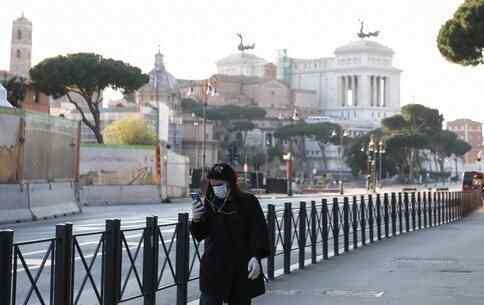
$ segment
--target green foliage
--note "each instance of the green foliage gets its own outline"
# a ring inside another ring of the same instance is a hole
[[[256,127],[254,123],[250,121],[245,121],[245,120],[243,121],[238,121],[232,122],[230,129],[231,132],[246,132],[252,130]]]
[[[133,115],[126,118],[118,120],[114,122],[104,129],[103,133],[105,138],[106,144],[138,145],[156,145],[156,134],[154,129],[150,126],[147,123],[143,118],[137,115]]]
[[[457,10],[451,19],[449,20],[441,27],[437,40],[439,50],[444,57],[451,62],[467,66],[470,65],[475,66],[483,63],[483,56],[482,52],[484,47],[484,36],[481,34],[484,33],[484,0],[466,0]]]
[[[78,53],[65,56],[59,56],[46,59],[41,62],[30,70],[30,75],[35,87],[40,91],[55,98],[66,96],[80,113],[84,124],[92,130],[96,136],[98,143],[102,143],[103,139],[100,127],[100,114],[99,110],[102,102],[102,94],[105,88],[110,88],[121,91],[124,95],[129,94],[136,90],[149,81],[148,75],[143,74],[140,69],[118,60],[104,58],[100,55],[91,53]],[[72,94],[77,94],[82,97],[91,115],[86,115],[85,110],[85,105],[81,105],[78,101],[72,98]]]
[[[207,107],[206,115],[208,120],[217,121],[231,121],[238,120],[249,121],[261,119],[265,118],[267,112],[262,108],[255,106],[253,106],[223,105],[225,106],[215,106]],[[201,104],[195,100],[190,98],[184,98],[181,103],[183,113],[193,113],[197,116],[202,117],[203,115],[203,109]]]
[[[442,123],[444,119],[438,110],[429,108],[422,105],[412,104],[402,107],[401,114],[387,118],[382,121],[383,130],[377,130],[371,133],[378,139],[383,139],[385,143],[386,153],[383,160],[385,171],[398,172],[402,178],[407,176],[409,181],[413,180],[415,173],[422,172],[421,161],[423,150],[430,150],[433,154],[436,161],[439,165],[441,171],[444,171],[444,159],[454,154],[460,157],[470,149],[470,145],[463,141],[458,139],[456,135],[451,132],[442,129]],[[352,168],[353,174],[366,171],[366,154],[361,152],[361,147],[365,147],[369,141],[369,134],[354,140],[351,144],[346,157],[347,164]]]
[[[21,103],[25,97],[27,90],[27,86],[24,78],[18,77],[13,77],[7,80],[0,82],[7,91],[7,99],[11,104],[13,106],[17,108],[21,108]]]
[[[202,116],[202,107],[198,102],[193,99],[189,98],[183,98],[181,101],[181,108],[183,113],[190,113],[188,114],[194,113],[198,116]]]
[[[283,140],[287,140],[298,137],[308,137],[322,143],[329,143],[327,142],[339,143],[342,130],[340,126],[336,124],[332,123],[322,122],[324,123],[309,124],[303,121],[293,124],[284,126],[279,128],[274,134],[275,137]],[[336,132],[336,136],[333,136],[333,132]]]

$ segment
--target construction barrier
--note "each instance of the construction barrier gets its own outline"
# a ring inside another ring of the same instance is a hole
[[[97,205],[120,204],[138,204],[157,203],[161,202],[159,190],[157,186],[153,185],[90,185],[88,186],[82,186],[80,192],[80,200],[82,205]]]

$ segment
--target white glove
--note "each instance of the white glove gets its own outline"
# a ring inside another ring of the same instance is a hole
[[[192,202],[192,217],[193,221],[197,222],[200,221],[205,212],[205,210],[204,206],[202,202],[198,200]]]
[[[248,270],[249,274],[248,275],[248,279],[253,280],[257,279],[259,276],[261,271],[259,262],[257,258],[253,257],[254,258],[251,258],[248,264]]]

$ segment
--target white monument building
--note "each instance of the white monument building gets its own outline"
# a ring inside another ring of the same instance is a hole
[[[380,126],[381,119],[394,115],[400,111],[400,76],[402,71],[393,66],[393,50],[376,42],[362,39],[335,49],[335,57],[327,57],[311,59],[300,59],[288,57],[286,50],[280,51],[278,62],[278,79],[284,80],[294,89],[316,90],[322,115],[337,120],[351,130],[351,125],[357,125],[359,130],[364,129],[369,131]]]

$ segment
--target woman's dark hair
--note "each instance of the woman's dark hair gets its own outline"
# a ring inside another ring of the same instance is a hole
[[[207,179],[213,179],[225,181],[227,182],[230,189],[232,195],[237,195],[241,192],[237,182],[237,175],[235,171],[229,164],[223,163],[216,163],[210,170],[207,175]],[[211,199],[214,194],[213,189],[209,182],[207,180],[206,197]]]

